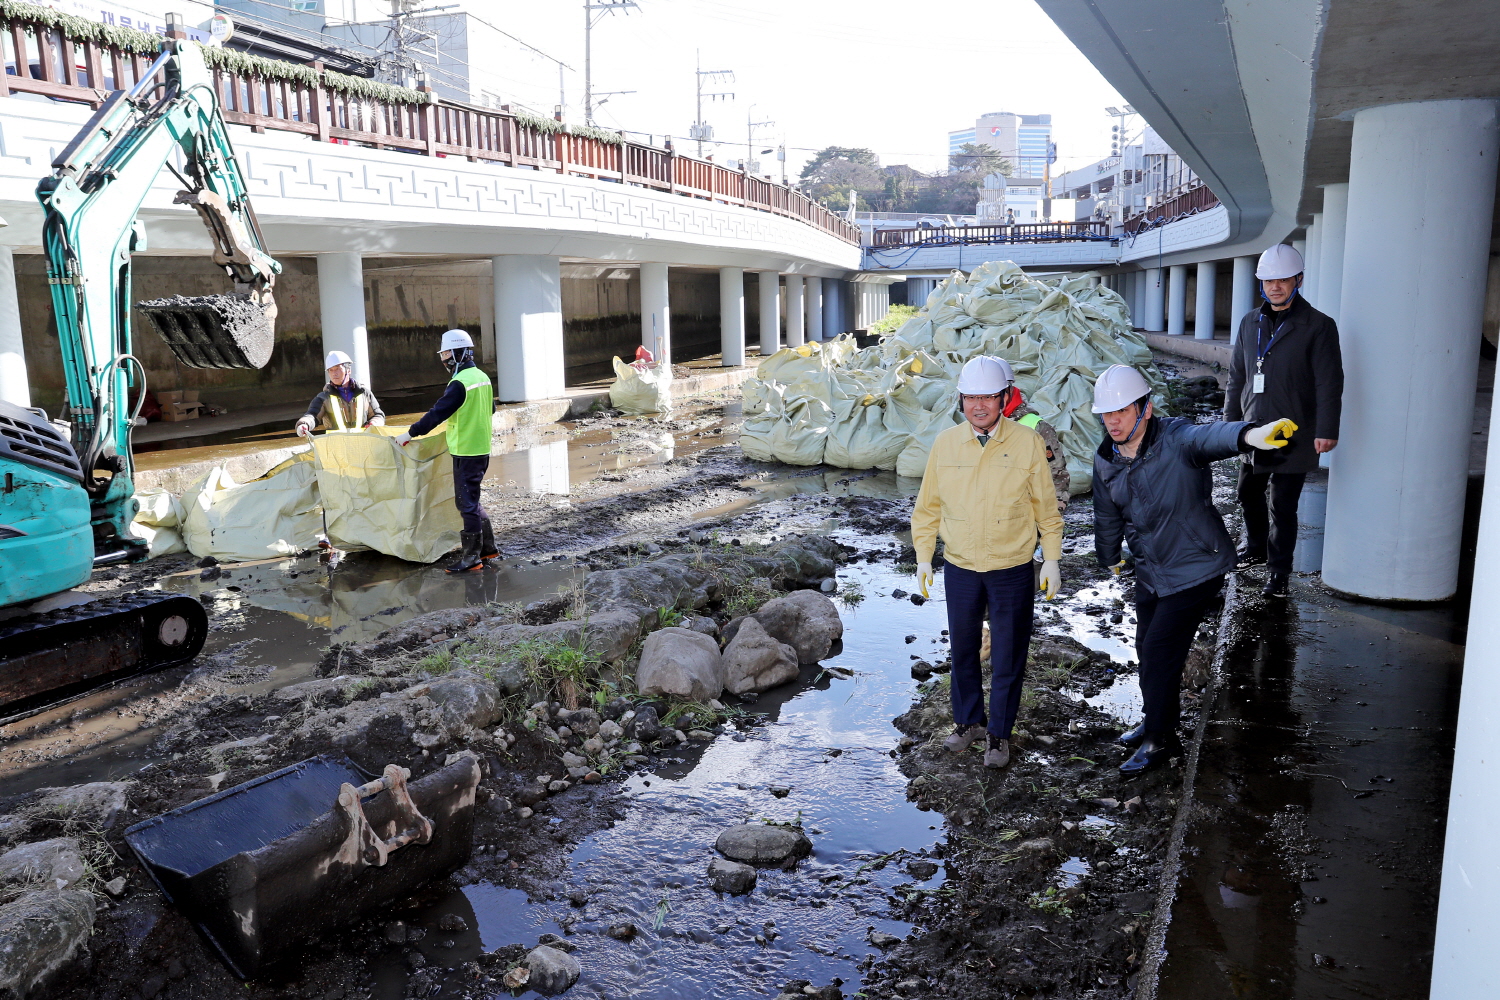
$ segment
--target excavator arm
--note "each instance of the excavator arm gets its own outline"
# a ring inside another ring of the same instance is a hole
[[[268,361],[274,342],[275,305],[272,290],[280,265],[267,254],[209,74],[198,47],[190,42],[166,39],[163,54],[132,90],[115,92],[52,164],[54,172],[37,186],[44,211],[43,240],[66,381],[72,439],[82,466],[97,548],[134,555],[127,527],[135,513],[130,437],[135,415],[127,405],[132,384],[144,396],[144,370],[131,351],[131,253],[144,249],[144,231],[135,216],[167,168],[183,186],[174,202],[193,206],[207,226],[214,242],[213,260],[234,280],[234,295],[168,298],[140,304],[183,365],[202,368],[260,368]]]

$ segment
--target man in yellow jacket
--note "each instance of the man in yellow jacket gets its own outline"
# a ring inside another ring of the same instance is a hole
[[[976,357],[965,364],[957,384],[967,422],[944,431],[934,440],[912,517],[912,533],[918,561],[918,582],[924,593],[933,579],[932,563],[938,536],[944,540],[944,577],[952,660],[951,695],[956,730],[944,740],[948,749],[960,753],[987,732],[986,767],[1001,768],[1009,762],[1009,742],[1018,709],[1033,623],[1035,585],[1032,559],[1039,535],[1043,554],[1041,585],[1049,600],[1060,586],[1059,562],[1063,527],[1043,441],[1037,432],[1002,415],[1015,379],[1009,365],[997,357]],[[992,683],[988,717],[984,708],[979,657],[985,614],[990,620]]]

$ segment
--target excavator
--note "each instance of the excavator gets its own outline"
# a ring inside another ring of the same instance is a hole
[[[281,265],[267,253],[209,72],[197,43],[165,38],[162,54],[131,89],[114,91],[52,164],[36,191],[45,215],[41,233],[66,385],[65,412],[52,421],[43,410],[0,402],[0,707],[28,703],[111,676],[187,662],[201,650],[208,632],[205,610],[195,599],[155,590],[66,605],[57,596],[87,581],[96,566],[144,560],[147,546],[128,531],[139,506],[134,493],[131,436],[146,389],[144,368],[131,351],[131,254],[147,249],[138,211],[164,168],[182,184],[174,203],[192,206],[212,234],[214,262],[233,280],[233,294],[165,298],[139,304],[182,365],[196,368],[262,368],[272,355],[276,310],[272,289]]]

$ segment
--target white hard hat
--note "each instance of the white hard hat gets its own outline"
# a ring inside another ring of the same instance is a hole
[[[978,356],[966,362],[958,378],[957,387],[960,394],[971,395],[983,395],[998,394],[1013,384],[1014,378],[1013,371],[1007,362],[1000,358],[989,356]]]
[[[1136,368],[1124,365],[1113,365],[1099,376],[1094,387],[1093,413],[1105,413],[1120,410],[1150,394],[1150,388],[1144,377]]]
[[[459,329],[446,330],[442,335],[439,353],[441,353],[462,348],[470,348],[474,346],[472,338],[466,331]]]
[[[1303,272],[1305,268],[1303,257],[1294,247],[1286,244],[1276,244],[1264,251],[1259,259],[1255,273],[1255,277],[1260,280],[1268,280],[1290,278]]]
[[[349,355],[344,352],[335,350],[328,353],[325,359],[325,369],[331,368],[337,365],[348,365],[352,364],[352,360]]]

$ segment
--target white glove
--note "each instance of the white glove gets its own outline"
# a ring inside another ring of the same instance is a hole
[[[1040,588],[1047,601],[1051,601],[1060,589],[1061,581],[1059,562],[1055,560],[1043,560],[1040,576]]]
[[[310,436],[315,426],[316,422],[315,417],[305,414],[298,419],[296,426],[296,432],[299,437],[306,437]]]
[[[369,426],[385,426],[385,417],[376,414],[369,422]]]
[[[1249,429],[1245,434],[1245,443],[1259,450],[1272,450],[1285,447],[1289,442],[1290,437],[1299,428],[1291,419],[1282,418],[1260,426]]]
[[[396,436],[394,440],[400,446],[404,446],[412,440],[410,433],[406,431],[403,431]]]
[[[923,562],[918,564],[916,577],[921,596],[925,598],[929,597],[929,588],[933,583],[935,579],[931,562]]]

